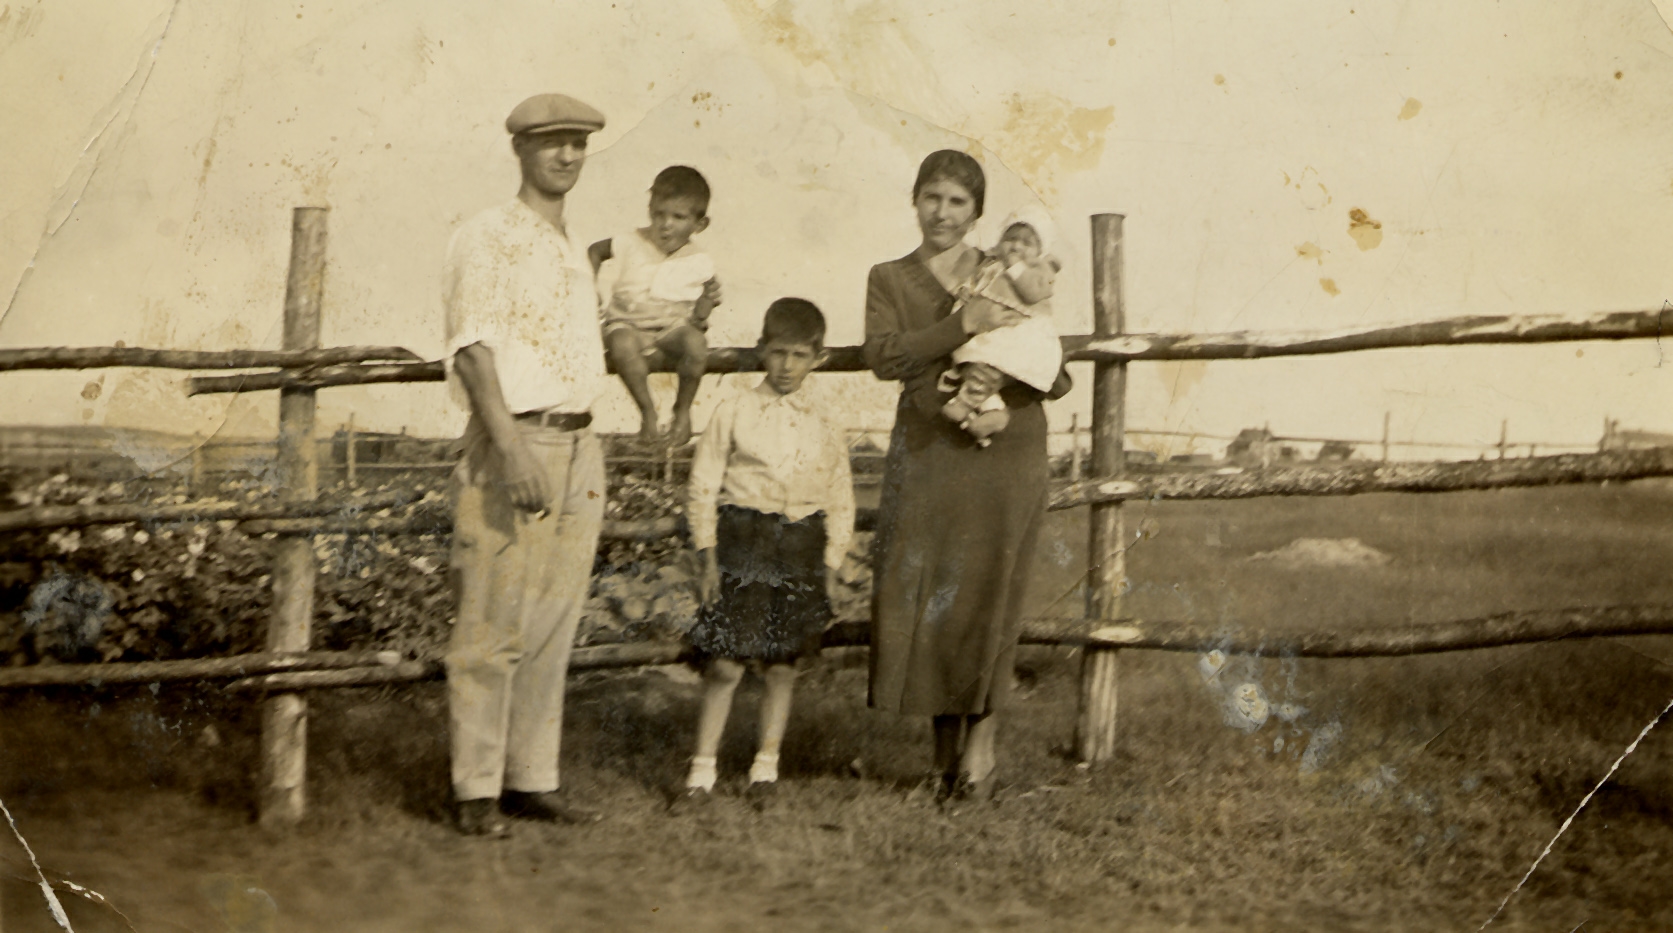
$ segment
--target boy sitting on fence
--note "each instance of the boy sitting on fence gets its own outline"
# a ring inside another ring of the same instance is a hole
[[[602,263],[614,259],[618,272],[610,295],[603,305],[603,334],[609,358],[641,413],[640,439],[651,443],[659,439],[657,411],[647,382],[650,367],[672,363],[679,378],[667,439],[677,448],[688,443],[692,435],[691,406],[706,365],[708,317],[721,298],[712,259],[690,238],[707,228],[710,190],[705,178],[694,168],[674,165],[659,172],[650,190],[648,226],[592,244],[587,251],[596,275]]]
[[[704,608],[688,638],[703,658],[705,683],[695,752],[679,804],[705,800],[716,782],[716,757],[733,695],[748,660],[764,665],[758,752],[750,769],[748,790],[754,795],[772,788],[778,776],[779,749],[789,713],[797,657],[819,651],[820,638],[831,617],[831,588],[853,532],[855,507],[847,448],[843,438],[799,390],[808,374],[825,360],[823,315],[810,301],[782,297],[767,308],[758,349],[767,375],[754,390],[722,401],[701,437],[692,464],[687,512],[693,544],[704,562],[698,590]]]
[[[1019,380],[1043,392],[1050,392],[1062,365],[1061,343],[1051,321],[1050,299],[1056,274],[1062,265],[1051,252],[1054,227],[1047,213],[1035,207],[1024,207],[1005,219],[1001,240],[982,263],[970,285],[960,289],[960,299],[978,296],[1028,315],[1025,321],[977,335],[953,352],[954,367],[942,375],[940,389],[957,393],[942,407],[943,414],[975,437],[979,446],[988,446],[990,436],[1006,428],[1010,416],[998,390]]]

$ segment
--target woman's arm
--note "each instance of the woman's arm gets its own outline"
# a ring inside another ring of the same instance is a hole
[[[866,336],[862,351],[867,364],[879,378],[889,380],[906,379],[936,364],[969,339],[970,334],[966,332],[962,313],[956,312],[925,328],[908,331],[897,291],[881,267],[873,267],[868,278],[865,325]]]

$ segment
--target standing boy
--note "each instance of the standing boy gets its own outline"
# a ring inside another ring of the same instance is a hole
[[[619,273],[603,309],[603,336],[613,365],[641,413],[640,440],[652,443],[660,439],[657,413],[647,380],[650,368],[671,363],[679,377],[667,440],[674,447],[682,447],[692,439],[691,406],[706,366],[708,317],[721,298],[712,258],[690,239],[707,228],[710,187],[700,172],[688,166],[671,166],[658,173],[649,192],[649,226],[592,244],[588,251],[595,274],[604,261],[614,260]]]
[[[603,514],[605,485],[601,444],[589,430],[590,408],[605,378],[592,269],[566,227],[565,198],[578,179],[590,134],[603,128],[604,118],[596,109],[562,94],[529,97],[505,121],[523,177],[516,199],[471,218],[455,232],[448,250],[445,290],[447,353],[453,394],[472,412],[450,487],[456,514],[452,558],[458,613],[447,657],[453,788],[459,830],[468,835],[502,836],[508,831],[500,812],[538,820],[580,822],[597,818],[559,797],[558,760],[565,680],[573,639],[587,591]]]
[[[698,444],[692,465],[687,513],[693,543],[704,563],[698,589],[704,610],[688,637],[704,660],[704,689],[695,750],[681,802],[704,800],[715,786],[717,753],[734,692],[748,662],[761,662],[765,687],[761,701],[758,751],[749,773],[749,791],[757,793],[775,788],[779,773],[779,752],[789,715],[797,657],[818,653],[821,635],[832,616],[830,593],[852,536],[855,508],[847,447],[842,436],[801,388],[808,374],[826,360],[824,316],[812,302],[797,298],[780,298],[767,309],[758,346],[766,375],[754,390],[725,400],[718,406]]]

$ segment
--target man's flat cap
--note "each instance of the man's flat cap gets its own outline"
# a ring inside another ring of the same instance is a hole
[[[588,104],[563,94],[541,94],[529,98],[515,107],[506,120],[506,130],[513,135],[564,130],[578,130],[590,133],[600,131],[605,123],[604,115]]]

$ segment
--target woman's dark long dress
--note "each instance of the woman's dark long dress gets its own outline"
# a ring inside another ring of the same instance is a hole
[[[872,267],[868,283],[864,356],[877,377],[904,382],[885,467],[875,546],[869,705],[908,714],[982,714],[1008,705],[1024,593],[1048,491],[1047,426],[1039,393],[1022,384],[1005,388],[1003,395],[1011,409],[1011,423],[984,448],[939,411],[951,394],[936,391],[937,377],[951,365],[950,353],[968,339],[953,311],[954,299],[916,255]],[[1068,389],[1062,375],[1053,397]]]

